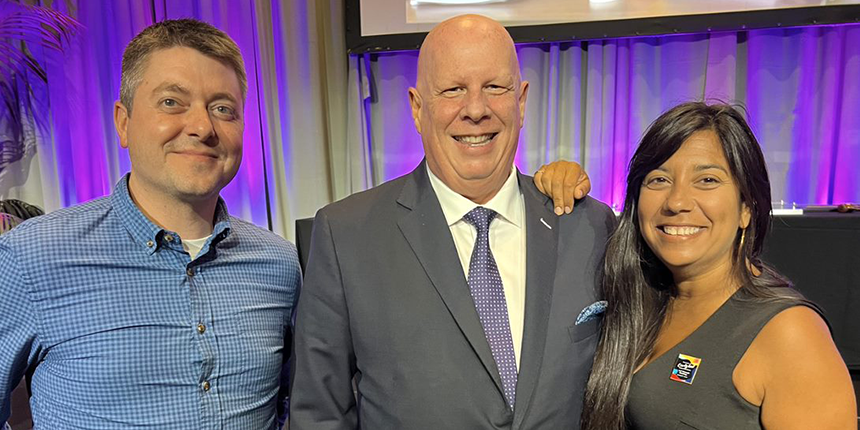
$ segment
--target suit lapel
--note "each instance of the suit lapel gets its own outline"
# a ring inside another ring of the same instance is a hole
[[[558,237],[558,218],[548,207],[549,198],[539,193],[533,184],[531,178],[518,173],[519,186],[523,196],[525,207],[525,222],[527,238],[526,300],[520,369],[517,384],[517,399],[514,418],[514,430],[521,425],[530,404],[540,373],[545,347],[556,269]]]
[[[402,206],[408,209],[398,221],[399,228],[415,254],[447,308],[495,383],[501,396],[503,391],[499,374],[481,325],[462,269],[458,254],[439,203],[427,176],[425,164],[423,161],[409,176],[397,201]]]

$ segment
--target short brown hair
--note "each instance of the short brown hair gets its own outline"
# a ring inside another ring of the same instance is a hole
[[[238,78],[243,99],[247,92],[247,82],[243,59],[237,45],[226,33],[207,23],[192,19],[179,19],[177,20],[167,20],[151,25],[135,36],[127,46],[123,54],[120,91],[120,101],[131,115],[134,93],[142,77],[148,57],[152,52],[177,46],[192,48],[205,55],[220,61],[231,67]]]

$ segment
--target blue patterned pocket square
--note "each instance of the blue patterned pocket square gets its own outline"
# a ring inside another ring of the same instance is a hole
[[[602,314],[606,310],[608,303],[607,301],[598,301],[583,309],[578,316],[576,320],[575,325],[579,325],[586,322],[596,318]]]

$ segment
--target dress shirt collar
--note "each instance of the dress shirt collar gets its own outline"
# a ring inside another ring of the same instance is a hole
[[[174,248],[178,250],[182,250],[181,240],[178,234],[162,228],[151,222],[140,210],[132,200],[128,188],[128,180],[131,174],[126,174],[116,185],[111,196],[111,205],[135,242],[139,244],[147,250],[149,256],[162,246]],[[215,223],[211,238],[211,246],[227,237],[231,228],[230,221],[225,202],[219,197],[215,211]]]
[[[523,198],[519,188],[516,167],[512,167],[510,174],[502,187],[494,197],[484,205],[479,205],[452,190],[427,167],[426,167],[430,182],[440,204],[448,225],[451,226],[461,221],[466,214],[477,206],[482,206],[495,211],[504,219],[517,227],[521,227],[523,214],[522,209]]]

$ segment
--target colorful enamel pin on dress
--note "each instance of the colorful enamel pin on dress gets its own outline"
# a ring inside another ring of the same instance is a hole
[[[671,373],[670,378],[672,380],[688,384],[692,384],[699,367],[702,360],[703,359],[683,354],[679,354]]]

